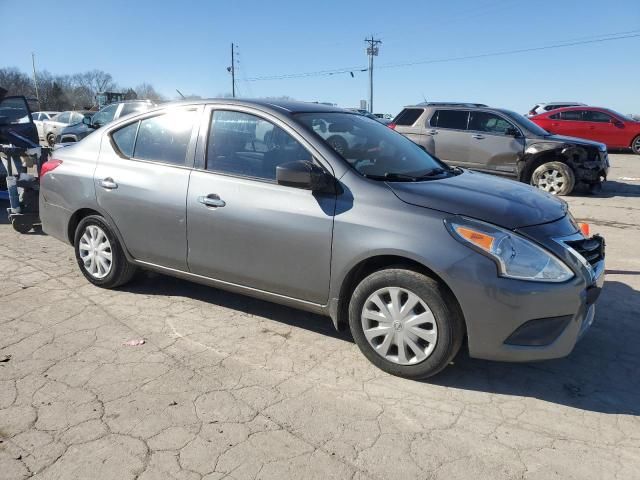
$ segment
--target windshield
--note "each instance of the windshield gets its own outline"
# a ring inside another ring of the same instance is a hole
[[[447,166],[432,157],[420,147],[403,136],[378,122],[358,114],[317,112],[296,114],[296,118],[305,126],[321,138],[338,153],[360,174],[367,177],[394,180],[415,180],[419,177],[436,172],[442,174],[450,172]]]
[[[545,130],[535,123],[528,118],[518,113],[508,110],[501,110],[500,111],[508,116],[522,128],[527,130],[535,135],[544,136],[550,135],[550,133]]]

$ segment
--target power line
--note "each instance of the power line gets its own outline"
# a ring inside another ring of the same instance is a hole
[[[583,37],[583,40],[567,41],[549,45],[486,53],[454,57],[448,57],[437,59],[429,59],[407,62],[403,62],[388,64],[382,64],[377,68],[397,68],[436,63],[441,63],[508,55],[576,46],[580,45],[601,43],[606,42],[640,37],[640,30],[631,30],[631,31],[603,34],[590,37]],[[302,78],[345,74],[351,74],[354,72],[368,72],[368,67],[356,66],[297,73],[251,77],[246,79],[247,82]]]

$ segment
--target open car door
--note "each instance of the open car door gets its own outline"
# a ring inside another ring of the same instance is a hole
[[[0,88],[0,144],[13,144],[22,147],[29,148],[38,145],[38,136],[37,129],[32,117],[30,108],[26,98],[23,96],[6,96],[6,90]],[[29,141],[32,145],[22,141],[20,137]]]

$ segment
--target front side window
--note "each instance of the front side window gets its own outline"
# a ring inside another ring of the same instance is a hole
[[[401,176],[421,177],[436,172],[445,171],[445,165],[437,161],[417,145],[402,135],[378,122],[359,115],[335,112],[296,113],[295,118],[310,132],[314,134],[332,148],[354,169],[361,175],[376,179],[402,180]]]
[[[462,130],[466,130],[469,115],[469,111],[459,110],[437,110],[437,127],[440,128]]]
[[[139,126],[133,153],[133,157],[137,159],[162,162],[181,166],[185,164],[187,151],[196,116],[196,110],[179,110],[141,120]]]
[[[469,130],[498,134],[505,134],[508,129],[515,128],[512,124],[503,118],[495,114],[486,112],[472,112],[469,123]]]
[[[212,171],[275,181],[276,177],[276,167],[281,164],[301,160],[313,161],[312,156],[301,144],[285,131],[272,123],[254,115],[241,112],[219,110],[213,113],[210,128],[207,147],[206,168]]]
[[[605,113],[597,111],[585,111],[584,119],[585,121],[601,123],[610,123],[613,119],[611,116]]]

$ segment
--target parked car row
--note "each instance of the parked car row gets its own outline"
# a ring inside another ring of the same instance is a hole
[[[535,186],[552,194],[567,195],[578,185],[591,189],[597,188],[607,175],[609,167],[607,148],[604,144],[581,139],[553,135],[522,115],[505,109],[493,108],[480,104],[442,102],[438,103],[424,103],[405,107],[389,126],[422,147],[426,151],[449,164],[513,178]]]
[[[423,105],[407,108],[396,120],[396,129],[413,127],[424,142],[422,148],[377,121],[335,107],[294,102],[231,100],[186,101],[117,119],[77,144],[57,150],[41,171],[40,209],[44,232],[73,245],[79,269],[90,283],[110,289],[130,281],[138,268],[149,269],[330,316],[337,328],[349,328],[361,352],[378,367],[395,375],[418,378],[434,375],[448,365],[464,343],[472,357],[508,361],[541,360],[566,356],[591,325],[604,277],[604,240],[598,236],[587,238],[568,212],[566,201],[519,183],[450,166],[427,152],[429,147],[442,157],[468,154],[476,140],[490,159],[495,148],[521,152],[531,159],[543,159],[536,152],[550,152],[550,158],[566,150],[573,152],[566,160],[589,156],[596,167],[581,163],[576,168],[604,170],[607,150],[600,144],[552,138],[539,127],[510,111],[477,106]],[[504,172],[511,174],[522,167],[509,157]],[[438,144],[451,135],[459,135],[458,143]],[[416,122],[423,120],[432,132],[425,134]]]

